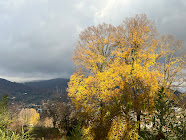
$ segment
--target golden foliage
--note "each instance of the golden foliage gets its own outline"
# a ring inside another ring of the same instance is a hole
[[[120,26],[114,26],[106,24],[99,25],[96,27],[89,27],[81,33],[77,42],[73,59],[77,67],[77,71],[72,75],[68,84],[68,94],[76,108],[83,112],[87,113],[89,117],[101,116],[102,118],[100,122],[104,121],[108,114],[102,114],[109,112],[108,108],[116,104],[118,104],[120,108],[127,110],[127,107],[130,103],[130,109],[138,113],[144,110],[147,111],[152,111],[154,106],[154,98],[160,86],[166,86],[166,88],[170,88],[171,84],[175,82],[176,76],[181,69],[184,61],[179,57],[175,57],[176,47],[181,45],[180,41],[176,41],[170,36],[158,39],[157,30],[153,23],[147,19],[146,15],[142,14],[143,15],[137,15],[133,18],[127,18]],[[111,129],[123,129],[128,122],[122,122],[121,127],[115,120],[109,133],[113,133]],[[161,59],[165,60],[162,64]],[[111,120],[114,116],[110,115]],[[118,137],[120,135],[118,131],[117,133]],[[117,102],[113,102],[116,98]],[[103,107],[104,105],[108,107]]]
[[[38,122],[40,118],[39,112],[38,114],[35,109],[32,108],[28,109],[30,108],[25,108],[24,110],[24,108],[20,111],[19,115],[19,119],[23,126],[24,125],[31,125],[35,126]]]
[[[138,134],[137,125],[133,124],[135,123],[131,121],[127,121],[122,118],[121,117],[120,115],[119,117],[118,117],[114,119],[109,133],[108,134],[108,140],[124,140],[122,139],[129,140],[138,140]]]

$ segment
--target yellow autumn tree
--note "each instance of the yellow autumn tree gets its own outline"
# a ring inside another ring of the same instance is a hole
[[[163,35],[160,40],[161,44],[160,45],[160,50],[162,57],[161,61],[163,61],[163,63],[159,63],[159,69],[163,75],[162,79],[161,80],[162,86],[166,89],[170,89],[172,86],[177,87],[175,86],[180,86],[184,81],[185,76],[183,71],[182,71],[185,67],[185,52],[183,49],[184,45],[182,40],[175,40],[175,39],[172,35],[168,35],[168,36]]]
[[[24,110],[24,108],[20,111],[19,115],[19,119],[22,125],[30,125],[35,126],[38,122],[40,118],[39,112],[38,114],[37,111],[34,109],[32,108],[28,109],[30,108],[25,108]]]
[[[112,99],[106,99],[107,93],[106,89],[104,90],[102,86],[105,86],[100,84],[100,75],[104,78],[108,76],[101,75],[104,71],[108,69],[113,61],[114,55],[112,55],[112,51],[116,48],[118,43],[116,37],[117,30],[114,26],[106,24],[102,24],[97,27],[88,27],[85,31],[81,33],[79,37],[81,39],[77,43],[77,47],[75,51],[74,60],[78,68],[77,72],[72,75],[68,87],[69,85],[68,91],[72,101],[80,112],[83,112],[84,117],[87,122],[96,124],[97,125],[92,125],[91,130],[92,134],[98,139],[105,138],[109,129],[110,122],[106,123],[104,116],[106,112],[107,108],[105,102]],[[110,74],[110,79],[112,79],[114,75]],[[109,72],[104,74],[109,75]],[[116,94],[114,91],[112,93]],[[90,120],[92,121],[87,121]]]
[[[175,41],[170,41],[169,37],[159,37],[154,23],[147,19],[146,15],[142,14],[131,18],[127,18],[121,25],[115,27],[107,24],[98,25],[97,27],[89,27],[81,33],[77,42],[74,57],[74,61],[77,67],[77,71],[72,75],[68,87],[68,94],[76,108],[82,113],[89,127],[87,128],[94,139],[104,139],[113,133],[112,128],[118,128],[118,132],[121,127],[116,127],[118,121],[113,121],[115,117],[121,117],[125,120],[136,119],[138,126],[138,131],[140,131],[140,116],[145,112],[152,112],[154,105],[154,99],[160,86],[165,86],[169,88],[175,79],[176,74],[181,70],[181,62],[183,62],[180,57],[174,57],[175,51],[171,49],[171,46],[175,46]],[[181,44],[177,43],[176,47],[181,46]],[[127,132],[127,130],[123,130],[123,134]],[[136,131],[135,127],[132,128]]]

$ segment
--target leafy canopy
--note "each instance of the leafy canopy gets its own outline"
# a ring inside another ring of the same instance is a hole
[[[177,78],[177,74],[181,70],[183,63],[183,59],[175,55],[178,48],[183,45],[181,41],[177,41],[171,36],[164,36],[160,37],[153,22],[148,19],[144,13],[131,18],[127,18],[118,26],[114,26],[106,23],[96,26],[98,27],[93,26],[86,29],[79,35],[79,39],[76,44],[76,47],[73,59],[77,68],[76,72],[72,75],[68,84],[68,95],[78,110],[86,116],[86,119],[92,120],[92,122],[99,122],[98,126],[102,127],[106,131],[107,131],[106,127],[112,127],[112,119],[116,116],[121,116],[123,113],[130,116],[130,111],[132,110],[137,113],[144,111],[153,111],[154,104],[154,99],[159,88],[162,86],[168,90]],[[95,130],[92,135],[96,135]],[[108,134],[103,135],[104,138]]]

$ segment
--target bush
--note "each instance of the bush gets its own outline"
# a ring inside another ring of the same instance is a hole
[[[6,95],[4,96],[3,96],[1,101],[0,102],[0,139],[3,140],[28,140],[32,139],[30,135],[22,129],[22,130],[21,134],[17,134],[17,133],[9,129],[8,130],[8,126],[11,122],[11,118],[10,114],[7,109],[8,103],[7,105],[7,100],[8,96]]]

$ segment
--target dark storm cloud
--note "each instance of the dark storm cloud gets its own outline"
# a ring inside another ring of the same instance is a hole
[[[103,22],[110,23],[116,25],[120,24],[125,19],[123,18],[133,16],[139,13],[146,13],[149,18],[155,21],[160,32],[164,34],[171,34],[175,35],[176,39],[182,39],[186,43],[186,34],[184,30],[186,29],[186,21],[185,17],[186,13],[186,2],[183,0],[137,0],[92,0],[93,1],[85,0],[11,0],[0,0],[0,76],[8,79],[17,81],[39,79],[45,79],[59,77],[64,77],[68,78],[73,72],[73,64],[71,60],[71,56],[75,47],[74,44],[77,39],[80,32],[87,27],[92,25],[96,25]]]

